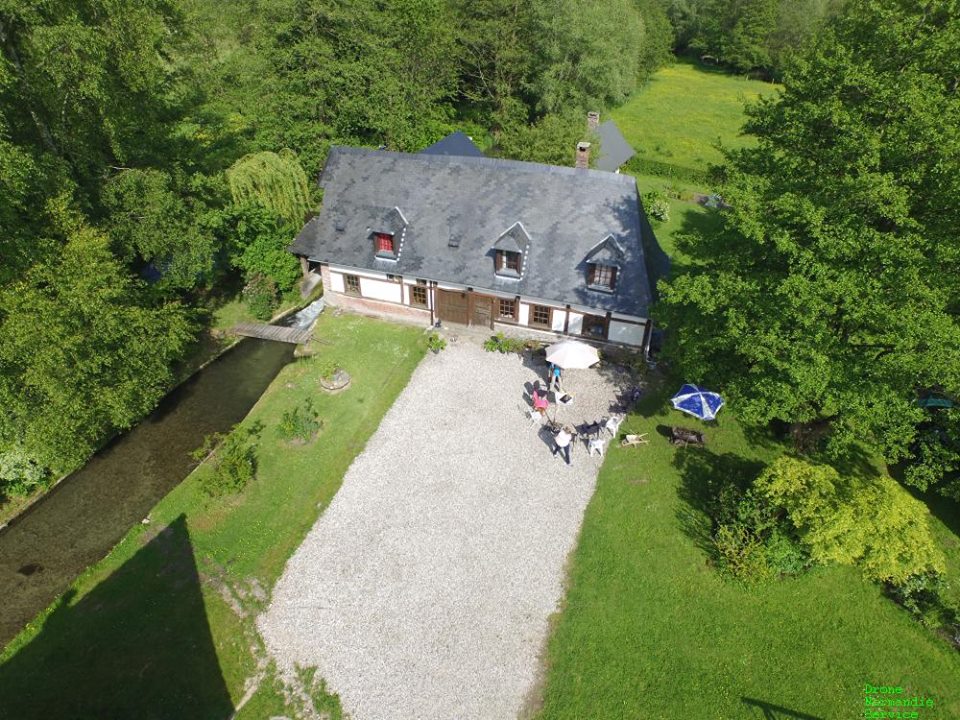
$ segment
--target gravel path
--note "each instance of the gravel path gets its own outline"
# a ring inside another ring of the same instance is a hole
[[[428,355],[345,477],[340,490],[288,564],[258,625],[268,648],[282,669],[316,666],[353,720],[515,718],[538,675],[538,656],[548,632],[548,618],[561,601],[565,559],[574,546],[586,505],[593,492],[601,458],[588,456],[583,444],[574,448],[572,468],[550,453],[546,430],[533,426],[521,412],[525,387],[539,376],[515,356],[488,353],[469,341],[460,341],[438,355]],[[560,410],[560,420],[574,424],[606,415],[618,387],[595,370],[565,372],[566,389],[576,397],[573,405]]]

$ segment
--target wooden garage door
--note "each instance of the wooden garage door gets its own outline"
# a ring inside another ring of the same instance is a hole
[[[492,298],[480,295],[472,294],[471,298],[473,302],[471,324],[475,326],[487,327],[493,329],[492,314]]]
[[[466,325],[469,324],[470,313],[469,310],[469,298],[468,293],[442,290],[438,290],[438,315],[441,321],[450,322]]]

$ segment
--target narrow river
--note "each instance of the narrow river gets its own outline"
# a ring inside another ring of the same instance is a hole
[[[35,616],[61,594],[82,571],[106,555],[131,527],[142,520],[157,502],[188,475],[197,463],[190,456],[208,434],[229,429],[246,415],[281,369],[292,359],[293,345],[246,339],[169,394],[148,418],[96,454],[86,465],[68,478],[0,533],[0,647],[4,646]],[[298,324],[299,315],[289,324]]]

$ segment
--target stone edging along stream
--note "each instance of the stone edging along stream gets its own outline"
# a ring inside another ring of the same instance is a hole
[[[76,469],[61,476],[42,491],[28,501],[15,515],[0,523],[0,533],[27,513],[39,502],[46,497],[67,478],[77,471],[118,436],[129,431],[152,413],[162,400],[214,362],[220,359],[228,352],[247,338],[239,336],[202,363],[190,373],[173,384],[151,409],[146,413],[131,427],[113,433],[108,437],[93,451],[88,459]],[[283,311],[269,319],[268,324],[274,324],[304,309],[320,298],[312,295],[309,299]]]

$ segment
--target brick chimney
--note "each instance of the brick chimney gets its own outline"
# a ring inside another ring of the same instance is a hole
[[[588,131],[592,132],[597,130],[600,120],[600,113],[595,111],[587,112],[587,123]]]
[[[582,141],[577,143],[575,166],[577,168],[585,169],[589,168],[590,146],[592,145],[588,142]]]

